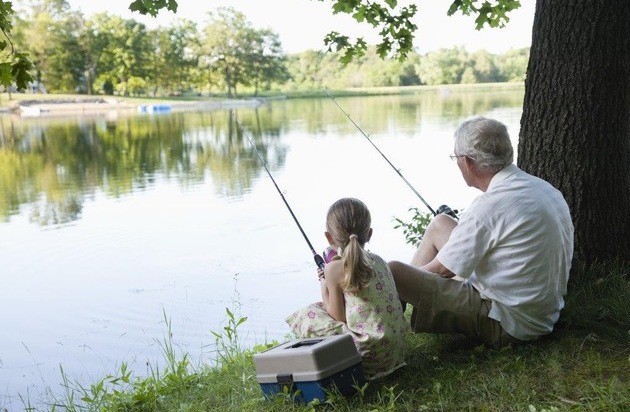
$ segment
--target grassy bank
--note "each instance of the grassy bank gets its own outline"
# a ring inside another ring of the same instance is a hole
[[[323,409],[341,411],[610,411],[627,411],[630,404],[630,278],[627,267],[618,265],[611,267],[601,267],[584,275],[572,278],[562,317],[553,334],[535,343],[502,350],[488,349],[462,337],[419,334],[408,336],[407,366],[387,378],[360,388],[355,396],[346,399],[331,392],[324,407],[315,401],[310,404],[294,404],[290,394],[282,394],[268,400],[264,398],[256,377],[253,353],[271,346],[261,346],[247,351],[239,347],[238,328],[245,320],[227,311],[227,324],[221,332],[212,332],[217,340],[217,364],[193,367],[185,356],[177,360],[168,339],[162,343],[168,367],[146,379],[135,379],[123,364],[119,372],[89,387],[82,387],[69,381],[64,382],[68,391],[65,399],[50,400],[50,410],[85,411],[310,411]]]

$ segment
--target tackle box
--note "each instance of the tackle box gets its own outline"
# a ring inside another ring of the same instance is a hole
[[[257,377],[257,381],[266,397],[279,393],[283,393],[285,388],[293,395],[296,402],[309,402],[315,399],[325,400],[327,391],[335,390],[345,396],[352,395],[356,390],[356,386],[362,386],[365,382],[361,358],[355,346],[351,335],[346,334],[325,337],[291,340],[260,353],[254,355]]]

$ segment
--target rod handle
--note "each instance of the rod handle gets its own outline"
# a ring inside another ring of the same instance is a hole
[[[320,269],[324,270],[325,264],[324,259],[320,255],[315,253],[314,256],[314,260],[316,264]]]

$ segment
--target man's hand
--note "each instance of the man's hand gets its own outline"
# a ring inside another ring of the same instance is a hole
[[[456,274],[452,272],[441,263],[436,256],[431,262],[420,268],[425,270],[439,275],[444,278],[451,278],[456,277]]]

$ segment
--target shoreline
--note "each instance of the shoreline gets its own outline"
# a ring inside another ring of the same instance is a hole
[[[87,98],[83,99],[38,99],[15,101],[1,109],[3,113],[15,114],[24,117],[43,117],[59,115],[92,114],[98,114],[116,112],[161,113],[189,110],[208,110],[229,109],[243,107],[256,107],[266,103],[268,99],[262,98],[233,99],[213,100],[183,101],[163,100],[136,102],[123,99],[109,98]]]

